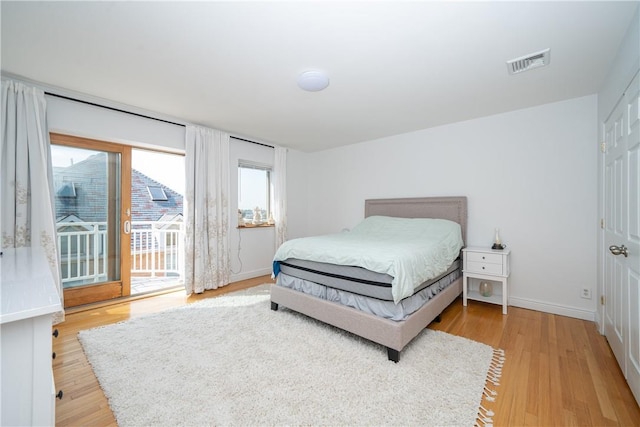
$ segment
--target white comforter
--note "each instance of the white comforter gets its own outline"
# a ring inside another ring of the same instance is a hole
[[[373,216],[365,219],[349,232],[289,240],[280,246],[274,257],[274,261],[283,261],[290,258],[341,265],[356,266],[380,273],[385,273],[393,277],[392,286],[392,295],[396,303],[412,294],[416,286],[443,273],[458,256],[463,244],[460,225],[452,221],[440,219],[404,218]]]

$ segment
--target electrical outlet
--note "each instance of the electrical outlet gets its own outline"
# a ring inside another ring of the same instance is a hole
[[[581,297],[587,299],[591,299],[591,289],[587,288],[583,288],[582,290]]]

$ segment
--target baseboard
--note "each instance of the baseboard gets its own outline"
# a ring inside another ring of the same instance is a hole
[[[602,335],[604,335],[605,331],[604,330],[604,324],[601,313],[601,310],[596,310],[595,315],[595,322],[597,326],[598,330],[598,332]]]
[[[230,281],[231,283],[243,280],[245,280],[266,275],[271,275],[272,271],[271,268],[266,268],[245,272],[241,272],[237,274],[232,274],[230,277]]]
[[[575,318],[591,321],[595,321],[596,312],[559,305],[551,304],[544,302],[522,298],[514,297],[509,297],[509,305],[522,308],[528,309]]]

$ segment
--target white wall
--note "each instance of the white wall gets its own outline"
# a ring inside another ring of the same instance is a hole
[[[287,239],[309,236],[308,207],[309,200],[314,198],[316,195],[309,195],[307,183],[310,167],[310,155],[296,150],[289,149],[287,155]]]
[[[630,25],[608,74],[598,94],[598,123],[603,123],[616,105],[622,94],[640,68],[640,6]]]
[[[142,148],[161,148],[171,152],[184,153],[185,141],[185,127],[145,118],[125,113],[85,104],[52,96],[46,96],[47,106],[47,118],[50,131],[82,137],[126,144]]]
[[[581,299],[581,289],[586,286],[596,293],[596,240],[595,225],[597,221],[596,171],[597,141],[596,111],[597,97],[593,95],[576,99],[415,132],[305,155],[306,168],[288,171],[288,179],[299,192],[308,193],[307,212],[289,194],[289,217],[306,216],[307,235],[329,233],[352,227],[363,217],[364,199],[371,198],[467,195],[469,214],[467,246],[492,245],[495,227],[500,227],[502,239],[512,251],[510,287],[512,305],[593,320],[596,307],[595,300]]]

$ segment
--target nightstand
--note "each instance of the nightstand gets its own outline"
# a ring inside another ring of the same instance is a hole
[[[467,299],[487,302],[502,305],[502,310],[503,314],[507,314],[508,293],[509,261],[510,250],[505,249],[501,250],[493,250],[489,248],[477,247],[469,247],[463,249],[463,306],[467,306]],[[482,281],[490,282],[493,288],[490,296],[484,296],[480,293],[479,286]]]

